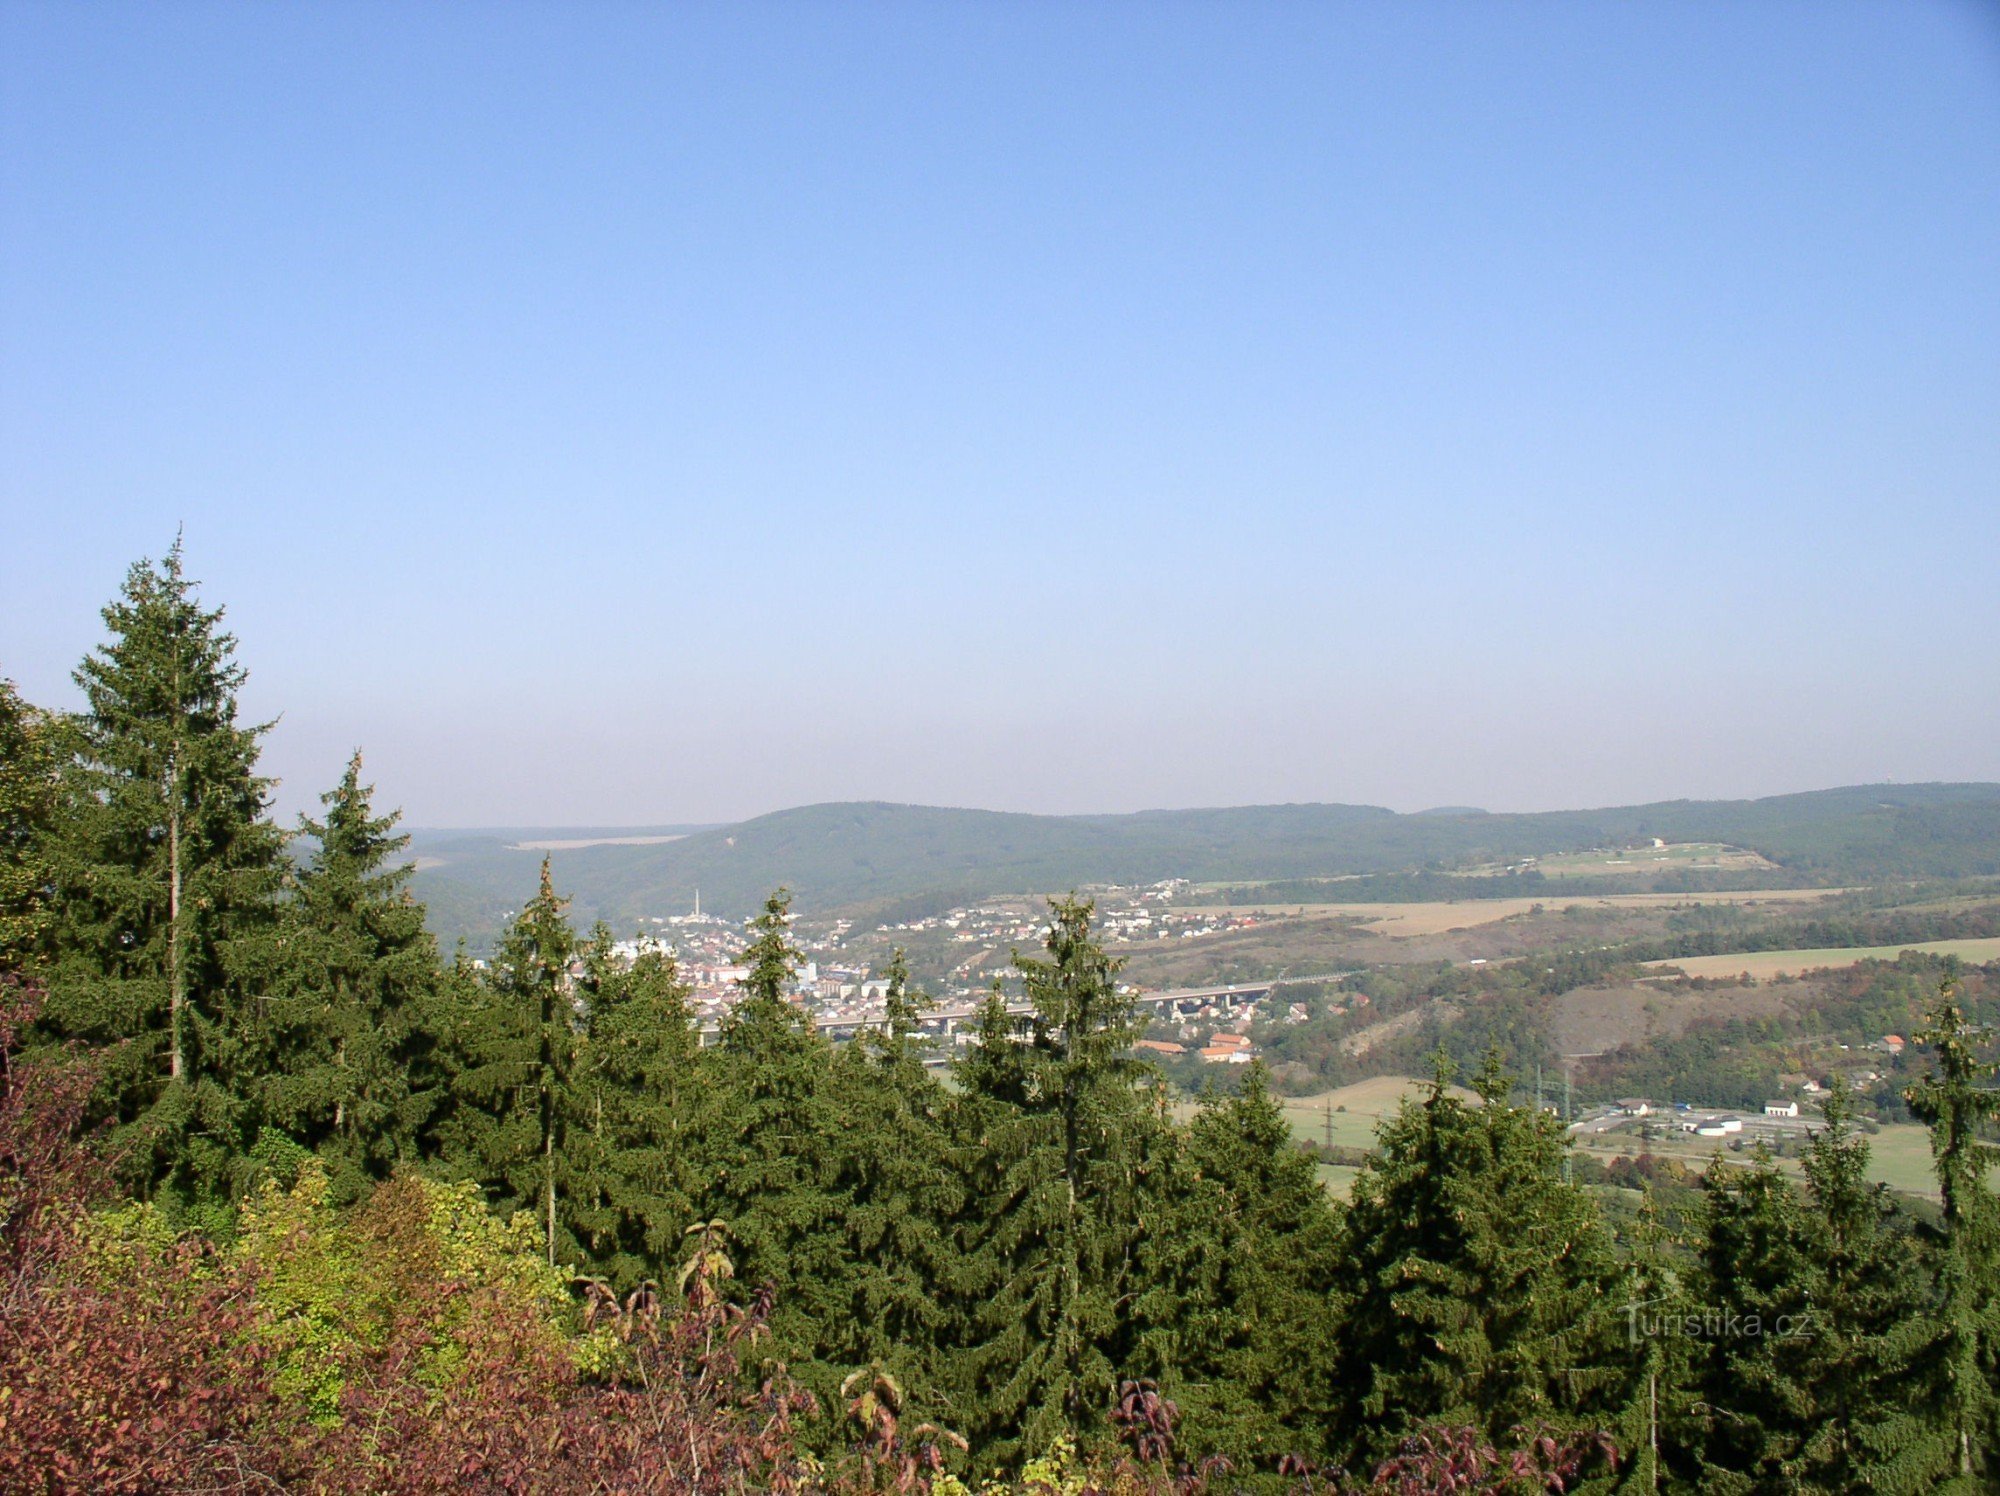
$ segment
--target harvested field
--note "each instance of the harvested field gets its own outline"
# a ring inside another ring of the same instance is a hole
[[[1902,951],[1911,950],[1940,955],[1955,955],[1975,965],[2000,959],[2000,938],[1927,941],[1900,946],[1857,947],[1755,952],[1684,958],[1646,963],[1653,968],[1674,968],[1692,977],[1731,977],[1747,974],[1759,982],[1816,969],[1849,966],[1864,960],[1894,961]]]
[[[1271,914],[1293,918],[1354,921],[1363,931],[1395,938],[1435,935],[1492,924],[1531,913],[1538,907],[1551,912],[1578,905],[1590,909],[1653,909],[1700,904],[1793,904],[1830,898],[1842,890],[1799,889],[1701,893],[1660,893],[1607,895],[1591,898],[1562,897],[1538,899],[1518,898],[1422,903],[1279,904],[1269,906],[1191,907],[1185,913]]]

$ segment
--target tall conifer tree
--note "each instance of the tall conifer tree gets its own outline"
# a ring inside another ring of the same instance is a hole
[[[895,951],[887,972],[883,1027],[837,1052],[833,1086],[842,1123],[836,1184],[845,1233],[847,1301],[837,1316],[832,1354],[843,1362],[887,1368],[918,1406],[941,1418],[950,1416],[930,1403],[943,1379],[944,1349],[958,1337],[951,1301],[959,1270],[952,1225],[964,1201],[963,1179],[951,1164],[950,1097],[925,1067],[918,1027],[930,1001],[911,987],[903,951]]]
[[[534,1210],[550,1263],[577,1255],[575,1239],[561,1232],[568,1158],[562,1144],[572,1113],[570,1085],[578,1044],[578,1024],[569,967],[579,948],[565,912],[568,903],[553,890],[550,861],[544,858],[537,893],[512,924],[474,1006],[459,1015],[460,1057],[457,1067],[456,1153],[459,1168],[482,1180],[499,1206]]]
[[[1665,1225],[1656,1199],[1649,1188],[1629,1238],[1618,1303],[1629,1354],[1624,1407],[1611,1425],[1615,1441],[1626,1456],[1616,1490],[1622,1493],[1653,1493],[1696,1488],[1707,1409],[1699,1376],[1704,1347],[1688,1327],[1700,1323],[1703,1310],[1698,1262],[1686,1238]]]
[[[1944,1347],[1931,1306],[1933,1285],[1907,1218],[1892,1205],[1885,1185],[1870,1185],[1865,1177],[1870,1147],[1854,1125],[1853,1103],[1839,1075],[1822,1103],[1824,1124],[1810,1142],[1803,1161],[1813,1210],[1809,1239],[1813,1273],[1812,1343],[1806,1369],[1815,1418],[1803,1448],[1803,1484],[1811,1490],[1918,1493],[1933,1490],[1952,1467],[1949,1435],[1937,1415]]]
[[[1943,1389],[1955,1489],[1987,1489],[2000,1472],[2000,1204],[1985,1177],[2000,1150],[1989,1135],[2000,1114],[2000,1091],[1985,1084],[2000,1068],[1978,1058],[1974,1033],[1959,1003],[1956,973],[1943,980],[1926,1030],[1916,1037],[1934,1050],[1932,1072],[1904,1093],[1912,1111],[1930,1127],[1934,1165],[1943,1201],[1943,1217],[1938,1245]]]
[[[255,772],[263,728],[238,721],[238,694],[245,678],[233,636],[221,629],[222,610],[200,607],[177,541],[162,563],[137,562],[103,615],[111,636],[75,673],[86,699],[71,769],[71,824],[59,856],[58,968],[44,1020],[56,1035],[106,1047],[102,1060],[106,1109],[120,1128],[120,1153],[143,1189],[168,1182],[182,1196],[220,1192],[244,1146],[251,1105],[232,1076],[242,988],[242,948],[267,931],[274,916],[283,837],[264,815],[269,782]]]
[[[696,1072],[698,1044],[688,1005],[689,992],[668,952],[645,949],[626,967],[613,956],[611,932],[600,922],[586,946],[581,994],[585,1038],[565,1091],[572,1115],[566,1136],[572,1191],[569,1216],[585,1261],[621,1291],[662,1272],[696,1214],[700,1184],[694,1154],[713,1112]]]
[[[1723,1493],[1780,1493],[1802,1489],[1806,1442],[1818,1415],[1812,1390],[1814,1287],[1805,1204],[1762,1152],[1747,1170],[1725,1166],[1718,1155],[1704,1179],[1703,1264],[1707,1303],[1703,1326],[1702,1401],[1708,1413],[1703,1452],[1702,1489]]]
[[[1492,1059],[1477,1081],[1478,1105],[1469,1105],[1450,1092],[1448,1064],[1440,1054],[1432,1085],[1380,1131],[1380,1148],[1356,1181],[1341,1244],[1351,1286],[1341,1329],[1342,1372],[1351,1400],[1335,1414],[1335,1449],[1372,1459],[1386,1453],[1415,1425],[1431,1422],[1476,1426],[1500,1441],[1518,1424],[1575,1430],[1607,1427],[1624,1384],[1622,1333],[1610,1241],[1587,1195],[1564,1179],[1565,1138],[1560,1122],[1534,1108],[1509,1104],[1509,1084]]]
[[[743,996],[732,1010],[706,1069],[715,1078],[720,1112],[707,1157],[707,1216],[726,1221],[738,1246],[737,1277],[748,1286],[770,1284],[777,1290],[773,1323],[780,1351],[802,1361],[822,1354],[844,1308],[846,1263],[838,1188],[841,1123],[831,1087],[832,1047],[789,994],[801,961],[790,935],[789,894],[779,889],[751,924],[752,941],[744,952]]]
[[[438,1099],[424,1012],[438,971],[435,947],[425,928],[425,912],[408,891],[412,865],[397,860],[409,839],[394,832],[397,813],[376,817],[356,752],[335,789],[322,796],[324,820],[302,819],[302,832],[314,843],[283,916],[274,991],[256,1023],[263,1066],[260,1081],[266,1119],[325,1158],[336,1199],[351,1199],[399,1163],[415,1160],[423,1123]]]
[[[966,1080],[992,1089],[976,1099],[991,1161],[991,1184],[975,1261],[978,1302],[968,1369],[989,1439],[999,1435],[1004,1453],[1014,1430],[1028,1451],[1046,1449],[1066,1429],[1095,1427],[1107,1411],[1132,1326],[1139,1179],[1152,1117],[1143,1092],[1152,1070],[1130,1054],[1139,1029],[1131,1000],[1115,984],[1116,966],[1091,935],[1092,904],[1072,898],[1052,902],[1045,959],[1015,958],[1031,1010],[1025,1044],[1013,1045],[1003,1011],[990,1012]]]
[[[1140,1245],[1149,1295],[1157,1292],[1157,1280],[1187,1281],[1191,1265],[1201,1265],[1195,1292],[1162,1296],[1171,1335],[1161,1365],[1162,1380],[1171,1380],[1193,1435],[1237,1462],[1269,1462],[1286,1453],[1320,1454],[1314,1437],[1330,1413],[1338,1227],[1313,1160],[1299,1148],[1259,1061],[1250,1066],[1236,1095],[1206,1094],[1189,1128],[1186,1168],[1192,1175],[1179,1208],[1159,1218]],[[1182,1259],[1162,1272],[1153,1263],[1161,1257]]]

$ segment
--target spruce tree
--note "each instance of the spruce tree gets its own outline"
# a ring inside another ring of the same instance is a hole
[[[960,1333],[951,1298],[960,1270],[953,1225],[966,1200],[962,1176],[951,1164],[951,1098],[925,1065],[917,1029],[930,1001],[911,989],[904,954],[897,950],[888,968],[883,1026],[836,1054],[832,1084],[841,1125],[835,1191],[842,1205],[846,1303],[832,1325],[837,1335],[827,1351],[837,1361],[887,1370],[904,1389],[912,1408],[948,1420],[935,1398],[944,1378],[944,1351]]]
[[[622,1292],[662,1272],[695,1216],[700,1185],[693,1156],[713,1112],[696,1072],[698,1042],[688,1004],[690,993],[669,953],[643,949],[627,967],[613,958],[611,931],[600,922],[586,946],[581,990],[584,1038],[565,1092],[572,1117],[566,1134],[572,1229],[588,1266]]]
[[[569,1200],[564,1137],[574,1110],[570,1087],[578,1044],[578,1026],[570,968],[578,944],[565,912],[568,903],[553,890],[550,861],[544,858],[537,895],[523,909],[504,938],[489,977],[479,985],[473,1003],[458,1015],[457,1109],[453,1153],[460,1171],[480,1180],[499,1208],[533,1209],[550,1264],[580,1256],[578,1243],[563,1228],[561,1205]]]
[[[484,1181],[487,1173],[482,1162],[493,1123],[491,1100],[476,1074],[486,1063],[487,1018],[494,1005],[482,964],[473,960],[462,938],[449,961],[444,963],[425,1002],[421,1025],[432,1043],[430,1058],[437,1080],[437,1103],[419,1129],[418,1154],[435,1165],[450,1179]]]
[[[863,1049],[877,1062],[884,1073],[906,1079],[922,1068],[920,1042],[917,1037],[922,1019],[935,1006],[923,992],[910,990],[906,952],[898,946],[893,952],[885,974],[884,1010],[882,1026],[867,1031]]]
[[[1381,1128],[1379,1149],[1357,1177],[1341,1238],[1349,1283],[1341,1329],[1341,1376],[1351,1399],[1335,1413],[1331,1444],[1344,1458],[1378,1459],[1415,1427],[1430,1422],[1472,1426],[1501,1441],[1518,1425],[1566,1430],[1608,1429],[1626,1382],[1617,1274],[1608,1237],[1588,1197],[1563,1177],[1567,1140],[1558,1121],[1534,1108],[1509,1104],[1509,1084],[1492,1061],[1478,1079],[1479,1105],[1468,1105],[1450,1092],[1448,1063],[1441,1054],[1429,1090]]]
[[[219,609],[203,610],[183,569],[179,540],[161,564],[138,562],[103,615],[111,636],[75,673],[86,700],[69,769],[69,824],[58,858],[57,967],[43,1021],[54,1037],[99,1046],[104,1110],[117,1127],[113,1146],[142,1191],[167,1185],[178,1197],[220,1196],[246,1149],[254,1099],[241,1093],[241,1069],[232,1054],[242,1015],[245,956],[274,920],[283,837],[264,815],[269,781],[255,773],[262,727],[238,722],[238,695],[245,678]]]
[[[984,1181],[986,1217],[978,1237],[972,1282],[978,1302],[970,1332],[975,1342],[966,1364],[969,1394],[997,1454],[1047,1449],[1065,1430],[1097,1427],[1107,1409],[1132,1328],[1138,1188],[1152,1116],[1144,1092],[1151,1070],[1129,1053],[1138,1030],[1133,1004],[1115,985],[1115,966],[1091,935],[1092,904],[1074,898],[1052,901],[1045,960],[1016,957],[1031,1012],[1024,1043],[1015,1046],[996,1002],[982,1021],[982,1044],[963,1074],[974,1104],[990,1159]]]
[[[1702,1489],[1719,1493],[1776,1493],[1801,1490],[1805,1472],[1805,1447],[1819,1414],[1813,1388],[1815,1305],[1808,1215],[1799,1196],[1761,1150],[1749,1168],[1726,1167],[1718,1155],[1704,1179],[1703,1265],[1707,1296],[1702,1320],[1703,1358],[1700,1380],[1707,1417],[1703,1453]]]
[[[45,956],[53,892],[52,840],[59,811],[57,737],[61,724],[23,701],[11,681],[0,677],[0,974],[19,973]]]
[[[1706,1412],[1700,1375],[1705,1348],[1695,1332],[1704,1315],[1699,1260],[1688,1239],[1668,1228],[1650,1186],[1631,1232],[1618,1292],[1628,1358],[1622,1408],[1611,1424],[1614,1441],[1625,1456],[1616,1490],[1624,1494],[1697,1488]]]
[[[302,819],[302,834],[313,842],[311,856],[297,874],[281,925],[281,946],[272,995],[260,1008],[257,1030],[264,1118],[325,1159],[335,1200],[350,1200],[402,1163],[416,1160],[421,1129],[439,1098],[424,1010],[438,974],[435,947],[425,928],[425,911],[408,892],[412,865],[397,860],[409,839],[394,832],[397,813],[376,817],[356,752],[337,787],[323,796],[324,820]]]
[[[974,1041],[954,1066],[963,1102],[960,1109],[965,1118],[968,1146],[983,1151],[991,1147],[989,1133],[995,1106],[1019,1106],[1026,1100],[1025,1022],[1009,1011],[1000,982],[996,979],[978,1008],[973,1027]]]
[[[1931,1305],[1932,1284],[1908,1219],[1892,1204],[1886,1186],[1867,1183],[1868,1143],[1854,1126],[1853,1103],[1839,1076],[1822,1104],[1824,1123],[1805,1151],[1804,1168],[1814,1209],[1808,1241],[1812,1257],[1812,1343],[1806,1367],[1814,1418],[1803,1447],[1803,1488],[1831,1493],[1858,1490],[1917,1493],[1933,1490],[1951,1468],[1950,1438],[1937,1415],[1943,1346]]]
[[[1337,1283],[1337,1221],[1312,1159],[1300,1150],[1259,1061],[1249,1067],[1235,1096],[1206,1093],[1187,1133],[1186,1182],[1172,1192],[1165,1169],[1147,1181],[1148,1213],[1161,1216],[1141,1242],[1142,1306],[1170,1332],[1159,1370],[1186,1417],[1189,1454],[1221,1453],[1242,1467],[1269,1464],[1284,1454],[1322,1455],[1317,1434],[1332,1410],[1333,1293]]]
[[[740,959],[749,969],[741,997],[724,1023],[717,1048],[704,1057],[720,1110],[705,1156],[707,1187],[704,1216],[725,1221],[737,1245],[737,1280],[751,1288],[769,1284],[775,1291],[773,1326],[780,1352],[802,1361],[820,1356],[844,1309],[846,1261],[837,1180],[842,1127],[831,1089],[832,1049],[803,1009],[787,997],[801,960],[789,934],[789,894],[779,889],[751,924],[752,940]]]
[[[1944,978],[1926,1030],[1916,1037],[1933,1051],[1932,1072],[1904,1092],[1912,1112],[1930,1127],[1933,1159],[1944,1207],[1937,1242],[1943,1407],[1951,1450],[1953,1489],[1986,1489],[2000,1472],[2000,1202],[1985,1178],[1999,1152],[1989,1134],[2000,1113],[2000,1091],[1984,1085],[2000,1068],[1978,1058],[1973,1031],[1958,1002],[1956,973]]]

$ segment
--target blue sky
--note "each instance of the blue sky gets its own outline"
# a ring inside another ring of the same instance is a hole
[[[32,5],[0,8],[0,669],[56,707],[127,564],[185,532],[190,569],[230,612],[286,812],[305,806],[359,744],[384,797],[421,825],[720,820],[818,799],[876,798],[1056,811],[1310,799],[1532,808],[2000,773],[2000,11],[1973,5]]]

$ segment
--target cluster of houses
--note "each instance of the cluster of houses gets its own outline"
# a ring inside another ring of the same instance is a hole
[[[1209,1042],[1196,1050],[1197,1058],[1206,1063],[1247,1064],[1255,1057],[1254,1046],[1245,1034],[1220,1030],[1212,1036]],[[1189,1053],[1189,1045],[1167,1040],[1142,1039],[1133,1047],[1140,1052],[1174,1059]]]

